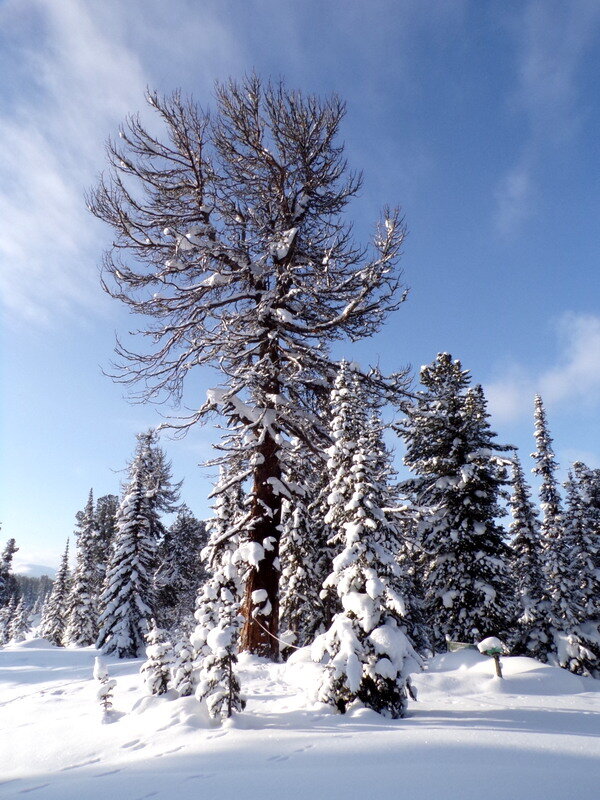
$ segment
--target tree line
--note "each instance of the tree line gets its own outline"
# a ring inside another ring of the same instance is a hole
[[[410,672],[449,641],[469,642],[496,634],[513,648],[584,674],[597,670],[598,472],[577,463],[570,474],[565,509],[558,491],[554,458],[542,401],[536,400],[536,468],[543,487],[539,517],[515,455],[491,431],[485,396],[460,363],[444,352],[420,371],[422,388],[413,392],[407,368],[390,375],[331,357],[333,342],[371,337],[407,297],[398,266],[406,230],[400,210],[384,208],[369,245],[358,244],[343,214],[361,187],[361,176],[348,168],[338,136],[345,109],[337,96],[322,100],[252,76],[216,86],[216,110],[211,114],[179,94],[147,97],[163,126],[163,136],[151,132],[132,116],[108,146],[109,169],[87,199],[92,213],[110,226],[115,239],[103,262],[103,288],[145,321],[132,340],[118,341],[114,379],[139,387],[138,399],[181,401],[187,376],[201,365],[216,368],[219,382],[196,411],[165,424],[180,433],[217,415],[222,433],[212,465],[221,469],[202,557],[208,575],[197,591],[194,627],[182,637],[161,620],[155,554],[163,538],[159,515],[174,503],[172,482],[150,482],[149,448],[140,444],[117,516],[117,530],[101,594],[98,645],[121,656],[139,655],[148,636],[147,683],[159,694],[173,679],[180,693],[196,693],[216,716],[227,716],[244,705],[235,665],[239,648],[274,660],[308,644],[324,668],[319,698],[342,711],[356,699],[391,717],[403,716],[410,691]],[[384,439],[383,409],[392,407],[403,415],[393,426],[406,442],[405,462],[414,477],[398,483]],[[506,500],[513,510],[512,545],[500,521]],[[174,656],[167,640],[177,638]]]

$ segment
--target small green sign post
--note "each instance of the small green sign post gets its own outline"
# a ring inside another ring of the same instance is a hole
[[[503,678],[500,660],[500,655],[504,653],[508,652],[504,644],[496,637],[489,637],[481,641],[477,646],[479,652],[493,658],[495,665],[496,677]]]

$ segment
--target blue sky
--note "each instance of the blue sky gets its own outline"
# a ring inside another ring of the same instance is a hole
[[[208,2],[119,0],[4,0],[0,5],[0,151],[1,454],[0,499],[1,539],[15,536],[25,562],[54,564],[91,486],[97,495],[117,491],[137,432],[155,423],[170,409],[131,405],[100,369],[110,363],[115,331],[126,331],[131,319],[98,286],[98,264],[110,234],[86,212],[83,195],[104,165],[104,142],[129,112],[145,112],[143,96],[147,85],[167,93],[178,86],[209,107],[214,82],[252,70],[320,95],[336,91],[349,105],[342,132],[351,166],[364,170],[364,188],[349,211],[359,239],[367,238],[382,205],[402,205],[409,230],[402,264],[411,296],[376,338],[337,352],[391,370],[408,363],[417,368],[445,349],[460,359],[487,391],[499,440],[516,444],[530,468],[533,393],[543,393],[562,468],[578,457],[600,467],[600,280],[598,276],[600,125],[600,5],[596,2],[473,2],[422,0]],[[198,428],[183,441],[163,441],[178,478],[185,478],[183,497],[197,515],[206,515],[210,475],[197,464],[211,455],[212,430]],[[196,408],[216,378],[210,371],[192,376],[184,401]]]

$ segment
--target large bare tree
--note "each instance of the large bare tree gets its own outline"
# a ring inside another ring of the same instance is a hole
[[[320,410],[337,368],[329,354],[329,343],[345,337],[355,340],[376,333],[388,313],[404,300],[397,263],[406,229],[398,210],[384,210],[370,248],[355,245],[351,226],[339,216],[360,186],[360,176],[349,171],[337,135],[346,108],[338,98],[318,99],[251,76],[239,83],[231,82],[216,87],[216,110],[213,117],[176,93],[165,99],[151,92],[147,100],[163,120],[164,135],[153,135],[136,117],[128,119],[116,142],[108,142],[109,170],[88,200],[92,213],[112,226],[116,238],[104,260],[103,285],[107,292],[149,320],[138,333],[149,342],[136,353],[118,341],[116,379],[141,386],[142,399],[181,398],[186,375],[199,364],[219,367],[223,382],[198,411],[172,423],[185,429],[218,409],[235,426],[243,426],[247,468],[239,473],[252,481],[247,536],[250,556],[243,609],[246,621],[242,634],[243,649],[277,658],[279,549],[282,497],[289,491],[282,479],[289,437],[295,436],[311,448],[327,438]],[[371,373],[372,387],[385,388],[386,381]]]

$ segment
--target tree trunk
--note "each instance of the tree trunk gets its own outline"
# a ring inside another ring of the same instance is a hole
[[[249,541],[259,543],[264,549],[264,556],[256,567],[251,568],[246,582],[245,593],[241,611],[245,618],[241,634],[241,649],[277,661],[279,656],[278,628],[279,606],[279,546],[281,534],[281,513],[282,499],[278,489],[281,478],[281,468],[278,453],[278,445],[269,433],[265,432],[263,441],[259,446],[259,452],[263,457],[262,463],[255,468],[252,504],[252,519],[249,529]],[[252,600],[253,591],[265,590],[268,600],[257,603]],[[260,613],[259,608],[263,608],[267,613]]]

